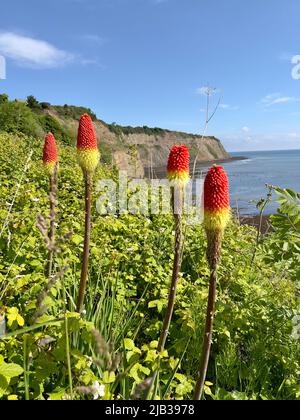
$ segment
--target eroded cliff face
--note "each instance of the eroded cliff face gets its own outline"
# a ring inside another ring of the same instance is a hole
[[[176,144],[185,144],[190,148],[191,162],[192,164],[196,156],[198,161],[213,161],[231,158],[219,140],[214,137],[203,137],[190,134],[158,129],[150,129],[150,134],[142,129],[137,133],[124,134],[126,127],[122,131],[122,127],[118,126],[119,130],[115,130],[110,126],[98,119],[95,123],[95,128],[99,144],[100,151],[104,149],[112,157],[112,162],[121,170],[127,171],[129,177],[141,177],[155,173],[156,168],[160,171],[167,166],[166,165],[171,147]],[[60,117],[56,111],[51,110],[51,115],[57,119],[61,125],[68,128],[73,134],[75,139],[77,133],[78,121],[74,119],[65,119]],[[151,134],[154,130],[155,133]]]
[[[134,134],[122,134],[118,136],[110,131],[103,123],[97,121],[96,129],[99,139],[111,147],[115,164],[121,169],[129,172],[129,176],[134,176],[138,177],[146,175],[153,169],[165,167],[171,147],[176,144],[186,144],[190,149],[191,161],[193,161],[198,154],[198,161],[213,161],[231,158],[220,141],[214,137],[204,137],[177,132],[165,131],[162,135]]]

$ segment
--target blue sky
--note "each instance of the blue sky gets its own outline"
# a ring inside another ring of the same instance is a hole
[[[0,81],[0,92],[7,92],[12,98],[23,98],[32,93],[40,100],[58,104],[71,104],[91,107],[102,120],[128,125],[147,125],[197,133],[202,133],[205,119],[205,98],[202,87],[209,85],[217,89],[212,99],[215,104],[221,96],[220,106],[206,133],[219,137],[229,150],[246,150],[300,148],[300,71],[296,66],[300,58],[300,4],[299,0],[125,0],[53,0],[45,2],[38,0],[10,0],[1,5],[0,36],[0,54],[5,57],[7,64],[7,79]]]

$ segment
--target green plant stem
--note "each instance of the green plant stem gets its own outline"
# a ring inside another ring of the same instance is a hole
[[[162,352],[164,350],[172,318],[176,299],[176,293],[181,263],[181,245],[182,241],[181,220],[181,214],[174,214],[175,222],[175,238],[174,257],[172,279],[171,286],[169,294],[168,303],[167,309],[163,324],[161,335],[159,341],[158,348],[158,352]]]
[[[81,277],[77,307],[77,311],[80,312],[82,311],[84,299],[87,283],[88,270],[90,249],[91,223],[91,205],[92,175],[86,171],[84,174],[85,180],[85,226],[84,247],[82,261],[82,266]]]
[[[55,234],[55,222],[56,214],[55,212],[56,208],[57,186],[57,166],[56,164],[54,172],[50,177],[50,193],[49,197],[50,205],[50,220],[49,239],[50,247],[48,259],[48,271],[47,269],[48,278],[50,278],[52,273],[53,265],[54,253],[53,246]]]
[[[203,393],[210,355],[212,342],[213,328],[214,319],[215,313],[216,291],[217,283],[217,266],[211,270],[209,291],[206,321],[205,331],[203,343],[203,347],[201,360],[199,373],[194,395],[194,400],[201,400]]]
[[[23,362],[24,378],[25,396],[25,400],[28,401],[30,400],[29,387],[28,367],[27,346],[27,336],[25,335],[23,339]]]
[[[158,345],[157,351],[161,353],[165,348],[166,343],[173,315],[176,298],[176,294],[179,275],[181,264],[182,238],[182,219],[181,212],[182,214],[183,195],[182,191],[176,191],[180,194],[177,197],[177,203],[175,196],[175,190],[173,190],[172,197],[172,202],[175,224],[175,235],[174,256],[172,278],[170,290],[168,300],[168,304]],[[160,367],[159,365],[157,369],[154,373],[152,378],[148,389],[146,395],[146,399],[148,400],[154,384],[157,390],[158,384],[158,375]]]
[[[71,358],[70,344],[69,331],[69,323],[67,315],[66,298],[66,293],[64,281],[62,285],[63,292],[63,296],[65,308],[65,327],[66,347],[66,354],[68,373],[69,384],[70,390],[70,395],[72,401],[73,399],[73,381],[72,377]]]

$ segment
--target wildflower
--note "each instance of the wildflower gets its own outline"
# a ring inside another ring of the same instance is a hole
[[[184,195],[181,188],[175,188],[178,187],[183,187],[189,179],[189,151],[186,145],[179,146],[173,146],[170,152],[168,161],[167,170],[169,180],[175,182],[174,190],[178,189],[182,192],[175,199],[175,194],[173,194],[173,207],[175,226],[175,230],[171,233],[175,235],[174,248],[174,254],[172,278],[168,300],[168,304],[161,334],[158,346],[158,351],[160,352],[164,351],[165,346],[171,322],[173,315],[176,298],[176,291],[178,282],[180,275],[181,262],[182,244],[182,222],[181,211],[177,212],[176,209],[181,209],[183,205],[183,201]],[[178,203],[174,203],[176,199]]]
[[[88,113],[81,116],[78,130],[77,151],[78,162],[83,171],[85,186],[85,223],[84,246],[82,261],[82,266],[77,308],[78,312],[81,312],[83,308],[84,298],[87,284],[89,263],[91,227],[91,214],[92,192],[92,180],[93,174],[99,162],[100,156],[97,145],[97,140],[92,120]]]
[[[190,163],[189,154],[189,150],[187,146],[183,145],[176,145],[172,147],[169,157],[167,168],[167,173],[169,181],[173,181],[178,182],[183,186],[189,181],[189,161]]]
[[[58,154],[55,137],[52,133],[48,133],[45,137],[43,152],[43,163],[49,174],[50,184],[49,198],[50,210],[50,226],[48,234],[48,238],[49,240],[48,245],[48,249],[49,253],[47,265],[47,274],[49,278],[51,277],[53,265],[53,260],[55,252],[55,227],[57,199],[58,177]]]
[[[204,223],[207,231],[224,231],[225,228],[230,218],[229,193],[229,184],[227,175],[222,166],[215,166],[210,168],[205,180],[204,187],[204,202],[205,216]]]
[[[221,244],[225,228],[229,221],[231,214],[229,200],[229,183],[227,175],[222,166],[213,166],[209,171],[206,177],[204,185],[204,226],[207,234],[208,244],[207,255],[210,267],[212,269],[216,267],[220,259]]]
[[[104,385],[100,385],[98,381],[95,381],[92,387],[94,400],[96,400],[105,396],[105,387]]]
[[[45,138],[43,153],[43,162],[50,175],[54,175],[55,167],[58,162],[58,154],[55,137],[52,133],[48,133]]]
[[[97,144],[97,140],[93,124],[91,118],[87,113],[81,116],[78,133],[77,142],[77,152],[78,162],[84,172],[90,173],[94,172],[99,162],[100,156]]]
[[[229,184],[227,175],[223,168],[219,166],[214,166],[209,170],[205,180],[204,189],[204,226],[206,231],[208,243],[207,248],[207,257],[210,268],[210,280],[205,329],[201,359],[195,391],[194,400],[200,400],[204,389],[211,349],[213,332],[213,327],[215,312],[215,308],[217,285],[217,270],[221,255],[221,246],[225,228],[230,219],[229,192]]]

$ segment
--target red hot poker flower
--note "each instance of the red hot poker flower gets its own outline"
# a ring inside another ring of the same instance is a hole
[[[55,167],[55,166],[58,162],[58,154],[55,137],[52,133],[48,133],[45,138],[45,141],[43,151],[43,162],[45,166],[51,175],[54,173]]]
[[[223,231],[228,223],[230,216],[229,184],[228,177],[222,166],[215,166],[210,168],[206,177],[204,185],[204,202],[205,224],[206,229],[218,231],[218,230]]]
[[[189,150],[187,146],[183,145],[176,145],[172,147],[170,153],[167,168],[168,179],[171,181],[175,181],[181,183],[182,185],[186,184],[189,180],[189,165],[190,161]]]
[[[225,228],[229,221],[231,213],[229,203],[229,184],[227,175],[223,168],[219,166],[215,166],[209,170],[204,183],[204,224],[206,231],[208,240],[207,257],[211,269],[215,269],[220,261],[221,251],[221,245]]]
[[[78,160],[79,164],[83,170],[89,173],[93,173],[98,165],[100,156],[97,144],[97,140],[95,132],[93,123],[90,116],[87,113],[81,116],[79,125],[77,141],[77,150]]]

